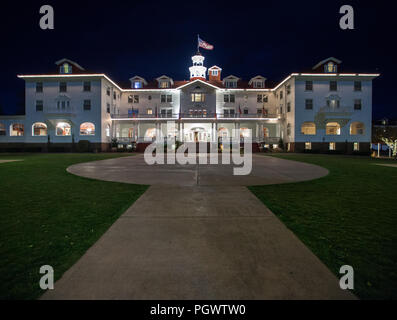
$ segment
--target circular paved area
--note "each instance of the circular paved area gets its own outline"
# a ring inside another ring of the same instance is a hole
[[[73,165],[66,170],[73,174],[85,177],[103,180],[129,183],[153,185],[192,186],[239,186],[258,185],[275,184],[309,180],[319,178],[328,174],[328,170],[318,166],[300,162],[253,154],[252,159],[252,172],[248,175],[233,175],[233,168],[238,167],[233,164],[227,165],[223,164],[213,165],[208,164],[184,165],[177,164],[149,165],[145,162],[143,155],[104,160]],[[204,161],[206,156],[198,155]],[[221,157],[217,163],[221,163]]]

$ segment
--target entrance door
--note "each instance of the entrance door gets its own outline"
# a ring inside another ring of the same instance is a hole
[[[196,130],[194,133],[194,140],[195,142],[199,142],[199,135],[198,137],[199,134]]]

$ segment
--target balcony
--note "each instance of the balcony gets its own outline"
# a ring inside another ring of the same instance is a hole
[[[264,115],[255,113],[249,114],[241,114],[237,113],[231,114],[218,113],[198,112],[191,112],[187,113],[177,113],[169,114],[171,113],[157,115],[153,114],[113,114],[110,116],[114,119],[132,119],[130,120],[149,119],[157,120],[162,119],[194,119],[273,119],[275,120],[280,118],[280,114],[266,114]]]
[[[73,114],[77,112],[73,106],[69,106],[59,107],[56,106],[52,107],[45,107],[44,109],[44,113],[51,114]]]

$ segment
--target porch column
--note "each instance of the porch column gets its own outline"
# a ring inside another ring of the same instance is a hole
[[[137,121],[137,142],[139,142],[140,136],[140,121]]]

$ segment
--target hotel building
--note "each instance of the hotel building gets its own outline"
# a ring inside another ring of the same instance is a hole
[[[25,81],[25,116],[0,116],[0,150],[9,150],[18,148],[47,150],[48,143],[66,149],[82,140],[89,141],[92,148],[104,151],[109,150],[111,141],[117,138],[117,145],[136,143],[140,151],[153,141],[157,131],[168,137],[175,135],[180,142],[197,142],[224,141],[232,136],[232,129],[236,129],[241,138],[250,134],[253,142],[253,151],[257,151],[260,144],[270,147],[277,147],[281,142],[288,151],[300,152],[306,150],[325,152],[334,150],[346,153],[369,152],[371,137],[372,105],[372,80],[379,74],[357,73],[343,73],[341,61],[333,57],[325,59],[314,66],[309,73],[292,73],[275,86],[269,85],[265,76],[257,75],[245,80],[235,75],[222,76],[222,68],[215,65],[207,69],[204,65],[205,57],[199,53],[192,57],[192,64],[189,68],[190,78],[186,81],[180,81],[164,75],[152,80],[136,75],[130,78],[130,87],[122,87],[105,75],[87,71],[77,63],[67,59],[58,60],[53,74],[18,75]],[[175,127],[171,130],[166,126],[169,121],[175,121]]]

